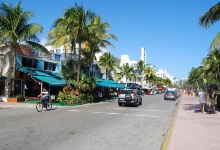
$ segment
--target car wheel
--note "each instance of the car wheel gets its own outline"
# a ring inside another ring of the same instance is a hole
[[[118,103],[119,106],[122,106],[122,103]]]
[[[134,104],[135,107],[138,107],[138,102],[137,100]]]
[[[139,105],[142,105],[142,98],[141,101],[140,100]]]

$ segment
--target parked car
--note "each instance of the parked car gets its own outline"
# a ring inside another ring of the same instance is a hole
[[[140,90],[142,96],[144,96],[145,92],[142,90]]]
[[[158,89],[154,90],[156,91],[156,94],[161,94],[161,91]]]
[[[142,96],[141,96],[142,94],[140,90],[132,89],[124,89],[119,93],[118,100],[118,105],[121,106],[124,104],[127,105],[131,104],[137,107],[138,105],[142,105]]]
[[[156,93],[157,92],[153,89],[148,89],[146,93],[148,95],[155,95]]]
[[[178,98],[177,93],[177,91],[175,90],[167,90],[166,92],[165,90],[164,96],[164,100],[171,99],[176,100]]]

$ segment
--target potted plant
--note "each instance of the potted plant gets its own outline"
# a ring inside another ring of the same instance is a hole
[[[24,101],[24,98],[22,94],[18,94],[18,95],[11,96],[7,98],[7,102],[20,102]]]

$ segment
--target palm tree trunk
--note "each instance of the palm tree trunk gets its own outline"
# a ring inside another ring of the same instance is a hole
[[[14,95],[15,93],[15,89],[14,91],[15,87],[14,89],[15,85],[15,79],[16,65],[16,47],[13,47],[12,49],[13,61],[14,59],[13,64],[13,66],[9,66],[9,73],[13,75],[10,75],[11,78],[9,79],[11,83],[11,86],[8,86],[11,88],[8,90],[12,91],[8,93],[11,95]]]
[[[81,64],[81,40],[79,40],[79,46],[78,59],[78,66],[77,79],[77,84],[78,84],[80,80],[80,76]]]

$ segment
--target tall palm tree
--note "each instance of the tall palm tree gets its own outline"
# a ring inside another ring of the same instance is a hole
[[[36,35],[43,32],[43,28],[38,24],[34,23],[28,23],[28,22],[32,16],[33,18],[34,14],[32,12],[28,11],[23,11],[21,4],[21,2],[14,6],[6,3],[1,3],[0,8],[0,18],[1,38],[1,43],[4,43],[5,45],[9,45],[11,46],[11,50],[13,57],[13,61],[12,82],[12,94],[14,94],[14,83],[16,67],[16,54],[20,43],[24,43],[37,50],[41,51],[45,53],[49,53],[45,47],[39,44],[39,40]]]
[[[217,3],[217,4],[213,6],[199,18],[199,24],[203,27],[208,28],[213,24],[218,21],[219,21],[220,17],[220,2]],[[212,42],[211,44],[211,48],[215,47],[213,48],[215,48],[219,46],[220,38],[220,32],[219,32]]]
[[[77,83],[79,83],[80,77],[81,63],[82,45],[87,39],[89,32],[89,22],[90,18],[94,18],[95,15],[94,12],[93,12],[89,10],[84,10],[83,6],[79,6],[76,2],[74,6],[75,7],[71,7],[65,10],[64,15],[64,16],[65,17],[59,18],[55,21],[54,26],[55,27],[59,28],[59,26],[64,27],[62,28],[66,31],[64,32],[63,32],[60,38],[61,41],[63,41],[62,44],[66,43],[67,41],[71,44],[72,48],[70,49],[73,50],[75,54],[76,52],[76,42],[78,45],[78,51],[77,70]],[[62,36],[63,39],[61,39]]]
[[[74,25],[73,30],[73,34],[74,34],[76,38],[76,42],[77,42],[79,46],[78,49],[78,65],[77,74],[78,72],[77,79],[77,83],[79,83],[80,77],[81,63],[82,43],[85,42],[89,33],[89,31],[88,26],[89,26],[88,22],[90,18],[94,18],[95,15],[94,12],[93,12],[89,10],[85,11],[83,7],[84,6],[80,6],[76,3],[75,2],[75,6],[76,7],[67,9],[66,13],[68,14],[69,12],[69,18],[73,20]]]
[[[109,79],[109,75],[111,70],[113,70],[115,66],[115,62],[113,57],[114,56],[109,53],[104,53],[100,58],[100,59],[98,63],[99,65],[105,67],[106,69],[106,78]]]
[[[99,16],[93,17],[95,18],[90,17],[89,28],[89,33],[86,41],[83,46],[87,55],[89,59],[89,64],[88,68],[89,69],[91,64],[93,67],[93,62],[95,58],[95,53],[99,52],[102,50],[99,48],[107,48],[107,46],[112,46],[114,49],[114,45],[110,42],[108,40],[110,39],[117,40],[117,37],[113,34],[109,34],[107,33],[110,28],[110,27],[109,23],[105,22],[102,22],[101,17]],[[88,71],[89,72],[90,72],[89,70]]]

